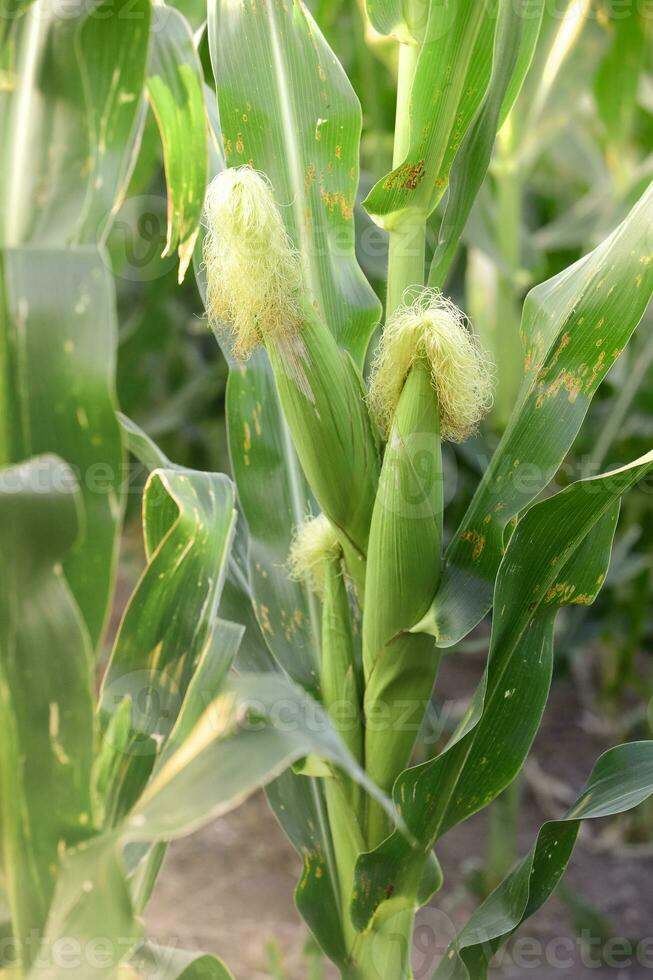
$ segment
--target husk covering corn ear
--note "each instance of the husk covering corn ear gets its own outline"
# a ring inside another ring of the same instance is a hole
[[[356,759],[362,763],[361,693],[360,672],[357,660],[352,628],[350,606],[343,566],[343,552],[334,528],[324,514],[307,519],[297,528],[290,550],[288,562],[291,578],[304,580],[310,588],[320,596],[322,601],[322,648],[321,679],[322,699],[343,739]]]
[[[207,195],[206,220],[209,227],[204,249],[209,321],[218,334],[224,331],[223,321],[228,321],[234,357],[247,357],[258,343],[266,345],[281,402],[304,473],[322,510],[337,529],[351,573],[362,591],[369,528],[380,466],[378,440],[364,400],[361,380],[351,359],[341,349],[310,303],[304,289],[299,258],[288,237],[268,180],[248,167],[224,171],[213,180]]]
[[[304,521],[297,530],[290,550],[289,565],[292,578],[302,578],[322,599],[321,687],[323,703],[343,741],[359,763],[363,762],[362,698],[360,671],[352,629],[350,604],[343,567],[343,553],[333,527],[324,515]],[[360,790],[346,774],[339,771],[325,781],[325,794],[332,832],[337,835],[336,860],[343,909],[348,907],[353,885],[355,863],[364,846],[361,797]],[[353,941],[354,929],[346,918],[344,925]]]
[[[410,371],[398,403],[386,451],[372,521],[369,548],[363,626],[363,654],[365,683],[364,712],[366,720],[365,763],[371,778],[388,793],[397,775],[407,765],[435,679],[439,660],[431,637],[402,633],[424,614],[433,598],[439,579],[442,530],[442,470],[437,401],[432,390],[427,364],[419,361]],[[368,825],[368,846],[374,847],[388,832],[387,818],[378,806],[370,802]]]
[[[490,403],[491,381],[484,357],[467,331],[461,313],[438,293],[427,289],[410,307],[401,307],[389,323],[380,345],[371,381],[370,400],[378,421],[389,433],[370,532],[363,627],[363,654],[365,685],[365,764],[370,775],[387,793],[408,761],[428,704],[440,658],[429,637],[406,633],[429,609],[439,583],[443,517],[442,438],[458,439],[471,432]],[[368,820],[368,846],[377,845],[388,831],[386,816],[372,803]]]

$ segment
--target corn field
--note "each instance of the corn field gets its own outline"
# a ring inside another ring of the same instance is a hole
[[[559,886],[577,845],[607,825],[614,850],[652,837],[651,671],[653,364],[653,6],[634,0],[103,0],[0,0],[0,975],[16,980],[113,978],[291,980],[282,963],[239,974],[227,950],[187,950],[158,942],[147,909],[166,873],[169,846],[231,812],[260,789],[299,858],[294,902],[312,950],[296,978],[479,980],[503,975],[495,963]],[[606,737],[605,750],[522,848],[519,787],[533,778],[532,750],[552,689],[569,682]],[[477,888],[452,934],[436,934],[437,954],[424,959],[415,919],[451,888],[470,889],[462,868],[451,869],[449,834],[487,808],[490,841]],[[472,679],[449,723],[436,723],[449,675],[463,664]]]

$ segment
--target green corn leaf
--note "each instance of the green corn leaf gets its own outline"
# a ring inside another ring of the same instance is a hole
[[[653,452],[622,469],[574,484],[555,496],[534,505],[515,529],[500,567],[495,590],[495,611],[487,670],[467,712],[444,752],[434,759],[403,773],[395,784],[392,797],[415,838],[421,842],[421,852],[412,850],[406,840],[397,832],[359,861],[357,896],[353,907],[355,924],[364,929],[390,891],[394,904],[413,906],[429,898],[419,892],[424,862],[434,842],[451,827],[491,802],[515,777],[522,765],[537,730],[548,694],[552,665],[553,630],[557,609],[563,605],[592,603],[607,573],[620,496],[653,467]]]
[[[341,906],[336,860],[328,819],[325,797],[324,780],[303,776],[288,769],[266,788],[266,796],[281,826],[302,859],[302,872],[295,890],[295,902],[302,917],[327,956],[342,968],[347,960],[347,946],[343,929],[343,920],[347,912]]]
[[[226,163],[230,166],[249,164],[269,176],[289,231],[302,256],[310,298],[342,347],[348,348],[360,370],[370,335],[379,318],[380,306],[355,260],[353,211],[358,188],[361,109],[345,73],[301,0],[281,4],[269,3],[234,5],[227,0],[211,0],[208,9],[208,30]],[[246,51],[247,68],[242,62]]]
[[[392,36],[399,40],[409,43],[415,39],[408,24],[408,0],[366,0],[365,4],[368,17],[372,25],[379,33]]]
[[[435,974],[434,980],[485,980],[491,959],[519,925],[536,912],[548,898],[563,875],[572,852],[582,821],[625,812],[647,799],[653,792],[653,741],[644,741],[617,746],[603,754],[595,765],[583,791],[562,820],[550,821],[543,825],[530,852],[473,914],[456,938]]]
[[[76,980],[115,980],[119,966],[142,936],[142,923],[134,916],[129,887],[121,860],[119,839],[114,835],[102,835],[66,853],[59,877],[38,960],[27,979],[63,980],[64,976]]]
[[[245,366],[236,364],[226,343],[222,350],[231,365],[226,395],[226,414],[231,464],[238,491],[238,503],[247,527],[246,543],[241,533],[240,562],[234,563],[225,596],[225,616],[247,626],[245,652],[249,649],[249,637],[253,640],[253,667],[258,670],[271,660],[307,690],[318,690],[319,610],[315,599],[304,584],[290,581],[285,568],[293,531],[315,505],[300,467],[281,408],[269,360],[263,350],[256,350]],[[206,97],[210,128],[211,166],[219,171],[224,166],[219,147],[221,140],[214,97],[207,91]],[[206,299],[206,285],[201,259],[201,242],[195,253],[196,278],[204,303]],[[261,647],[261,637],[269,650],[267,658]],[[252,608],[255,614],[257,627],[252,621]]]
[[[469,508],[446,553],[442,580],[431,610],[416,629],[434,634],[439,645],[447,647],[457,642],[479,622],[491,606],[493,585],[503,552],[505,528],[550,482],[577,434],[597,388],[629,340],[646,309],[653,290],[653,264],[651,228],[653,213],[653,188],[652,184],[622,223],[600,246],[568,269],[530,291],[525,303],[521,331],[525,355],[524,378],[517,403],[500,444],[495,452]]]
[[[220,613],[224,618],[240,624],[246,629],[239,651],[239,666],[246,671],[263,671],[278,668],[269,651],[254,613],[252,602],[252,593],[248,576],[249,539],[247,527],[239,513],[228,563],[227,576],[224,584]],[[119,412],[118,418],[128,450],[150,471],[158,468],[171,469],[177,468],[141,428]]]
[[[39,453],[56,452],[74,468],[83,498],[84,517],[80,537],[65,559],[64,570],[88,627],[93,645],[97,647],[105,621],[113,583],[117,543],[121,518],[122,458],[121,436],[115,419],[114,389],[116,329],[114,289],[105,254],[92,247],[70,250],[35,248],[9,249],[2,254],[2,299],[0,303],[0,388],[7,400],[0,417],[0,460],[15,462]]]
[[[354,779],[395,818],[395,808],[372,783],[347,750],[319,704],[285,677],[269,675],[241,674],[226,684],[219,696],[206,710],[181,747],[162,764],[135,807],[126,824],[126,833],[136,840],[170,839],[193,830],[211,816],[217,816],[231,808],[262,784],[281,774],[294,761],[313,754],[342,769]]]
[[[60,566],[73,545],[78,531],[81,502],[73,474],[57,457],[45,456],[0,471],[0,561],[4,570],[0,585],[0,778],[3,885],[11,912],[18,952],[26,967],[37,952],[32,942],[44,926],[60,860],[62,846],[74,844],[92,832],[90,781],[94,731],[91,680],[91,651],[88,636]]]
[[[177,249],[179,256],[179,283],[183,281],[186,270],[191,260],[199,228],[207,175],[207,134],[204,104],[202,69],[189,25],[184,17],[173,8],[162,5],[152,7],[151,43],[147,82],[148,97],[158,125],[162,143],[167,185],[168,205],[167,234],[164,256]]]
[[[231,975],[222,962],[213,955],[167,948],[142,941],[142,923],[136,915],[121,855],[121,842],[118,833],[100,836],[70,851],[66,856],[58,882],[37,966],[28,974],[28,980],[62,980],[66,977],[81,980],[123,977],[127,980],[193,980],[206,977],[218,980],[232,980]]]
[[[129,181],[144,117],[142,103],[149,35],[150,5],[146,0],[106,0],[91,7],[78,1],[62,15],[44,0],[37,0],[10,27],[4,50],[6,83],[0,89],[0,239],[8,245],[86,243],[103,240]]]
[[[148,980],[234,980],[226,965],[214,955],[185,951],[148,942],[139,947],[136,956],[130,961],[140,979],[141,975]]]
[[[490,78],[496,19],[496,0],[480,3],[475,0],[461,0],[457,3],[430,3],[428,21],[412,84],[410,106],[410,142],[406,158],[374,186],[364,203],[369,214],[383,227],[391,229],[410,216],[428,217],[444,194],[453,160],[472,120],[483,99]]]
[[[107,738],[111,717],[128,698],[132,705],[131,729],[127,747],[121,742],[115,749],[125,755],[112,784],[107,787],[107,807],[120,817],[142,789],[143,776],[148,774],[144,758],[153,763],[158,744],[170,736],[204,651],[210,659],[211,643],[235,521],[233,486],[227,477],[178,468],[154,470],[147,481],[143,501],[143,525],[148,565],[126,609],[103,682],[101,700],[103,729]]]
[[[449,192],[429,275],[429,286],[443,288],[457,246],[477,195],[487,172],[496,134],[509,109],[516,99],[531,62],[538,39],[544,7],[544,0],[534,4],[527,0],[520,3],[507,3],[500,8],[496,34],[491,81],[482,106],[468,130],[451,170]]]
[[[238,498],[249,532],[248,576],[252,600],[261,632],[275,660],[293,679],[309,690],[318,690],[319,611],[316,601],[303,584],[290,581],[286,566],[293,528],[300,524],[311,508],[311,496],[292,445],[282,414],[270,365],[265,352],[257,351],[244,367],[231,369],[227,387],[227,423],[230,457],[238,491]]]

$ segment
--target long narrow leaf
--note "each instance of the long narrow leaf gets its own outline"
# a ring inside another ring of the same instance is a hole
[[[420,893],[423,864],[434,842],[448,829],[491,802],[516,776],[532,744],[548,695],[551,674],[553,630],[557,611],[563,605],[592,603],[605,578],[621,495],[653,467],[653,452],[622,469],[571,485],[559,494],[533,506],[514,531],[499,571],[495,592],[495,612],[487,670],[467,712],[445,750],[433,760],[402,773],[392,790],[395,802],[415,838],[421,842],[421,856],[397,832],[359,861],[357,897],[353,905],[355,921],[363,929],[389,893],[393,902],[414,906],[429,897]]]
[[[469,508],[446,553],[442,579],[432,607],[419,629],[433,634],[440,646],[452,646],[472,629],[491,607],[493,583],[503,554],[504,538],[507,526],[553,478],[579,430],[597,388],[626,345],[646,309],[653,291],[653,260],[650,231],[653,214],[653,188],[652,184],[624,221],[598,248],[557,276],[531,290],[525,302],[521,331],[525,355],[524,378],[518,400],[500,445],[495,452]]]

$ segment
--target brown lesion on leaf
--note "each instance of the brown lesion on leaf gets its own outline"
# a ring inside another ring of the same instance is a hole
[[[237,135],[236,144],[236,151],[241,155],[244,151],[244,144],[242,134],[240,131]]]
[[[425,172],[424,159],[420,159],[416,164],[405,163],[390,174],[383,183],[383,187],[388,190],[403,189],[408,190],[412,190],[416,189],[424,178]]]
[[[538,384],[544,382],[549,374],[559,361],[560,357],[571,341],[571,336],[567,333],[565,333],[559,343],[550,360],[543,366],[538,375],[537,380]]]
[[[600,376],[605,373],[605,361],[606,353],[605,351],[601,351],[595,363],[592,368],[592,373],[585,385],[585,390],[589,393],[594,388],[596,383]]]
[[[316,168],[314,164],[309,164],[307,168],[304,181],[306,189],[308,190],[312,184],[316,177]]]
[[[261,422],[260,422],[262,410],[261,402],[257,402],[253,409],[252,416],[254,428],[257,436],[260,436],[262,432]]]
[[[288,642],[292,641],[297,631],[303,624],[303,615],[300,609],[295,609],[290,617],[285,610],[281,610],[281,623],[285,638]]]
[[[462,535],[462,540],[467,541],[473,544],[472,559],[475,561],[479,559],[484,549],[486,541],[486,538],[478,532],[474,530],[467,530]]]
[[[269,635],[272,636],[274,632],[271,624],[268,606],[262,604],[262,605],[256,607],[259,622],[263,631]]]
[[[547,591],[544,598],[545,603],[568,604],[572,602],[576,588],[572,583],[566,582],[558,582]]]
[[[559,372],[555,380],[546,386],[540,385],[537,387],[539,392],[536,399],[536,408],[541,408],[547,399],[556,397],[563,390],[567,392],[568,402],[574,403],[582,391],[584,382],[582,375],[582,371],[575,372],[564,369]]]
[[[344,220],[351,220],[353,216],[353,210],[352,206],[348,201],[344,193],[339,191],[330,192],[323,189],[320,192],[321,198],[330,214],[333,214],[336,209],[340,210],[341,215]]]

